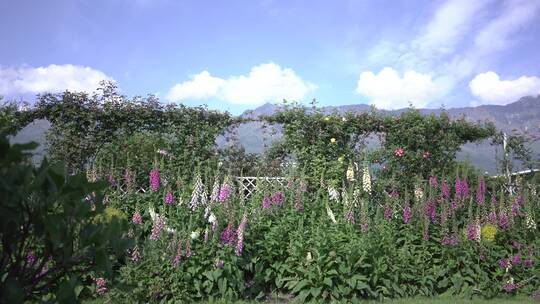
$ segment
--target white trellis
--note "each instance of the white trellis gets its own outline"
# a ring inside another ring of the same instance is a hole
[[[243,192],[246,198],[251,196],[255,192],[257,191],[258,186],[265,184],[266,186],[275,187],[283,187],[286,185],[287,181],[285,177],[235,177],[238,184],[239,192]]]

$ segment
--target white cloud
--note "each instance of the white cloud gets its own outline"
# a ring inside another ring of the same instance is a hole
[[[211,76],[207,70],[192,76],[190,81],[187,81],[177,84],[171,88],[167,96],[167,99],[175,101],[186,99],[201,99],[216,96],[218,92],[223,86],[227,82],[220,78],[215,77]]]
[[[45,67],[35,67],[26,66],[15,68],[0,68],[0,94],[6,95],[31,93],[56,92],[61,92],[66,90],[75,91],[84,91],[89,92],[93,91],[99,86],[99,82],[103,80],[114,80],[102,72],[88,67],[66,64],[68,65],[53,65]]]
[[[385,67],[378,74],[368,71],[361,73],[357,85],[356,92],[371,99],[370,103],[381,109],[394,109],[407,107],[411,103],[416,107],[424,107],[439,95],[441,90],[432,79],[430,75],[424,74],[411,70],[405,72],[402,78],[397,71],[389,67]]]
[[[233,104],[246,105],[258,105],[268,102],[278,102],[283,99],[292,100],[298,100],[303,98],[310,92],[318,88],[313,84],[305,81],[300,77],[291,69],[287,68],[283,68],[273,62],[252,67],[249,75],[232,76],[226,79],[211,76],[207,70],[191,77],[191,80],[177,84],[171,88],[168,94],[168,100],[175,102],[182,101],[185,99],[194,99],[217,98]]]
[[[532,76],[522,76],[513,80],[501,80],[499,76],[495,73],[490,71],[485,73],[478,74],[475,78],[470,81],[469,86],[472,94],[476,97],[480,99],[482,104],[493,104],[504,105],[516,101],[523,96],[540,94],[540,78]]]

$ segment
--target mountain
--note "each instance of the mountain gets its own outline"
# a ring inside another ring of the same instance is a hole
[[[540,135],[540,95],[535,97],[531,96],[524,97],[515,102],[503,106],[497,105],[485,105],[474,107],[451,108],[446,110],[452,118],[458,118],[463,116],[469,121],[473,122],[489,120],[493,122],[498,129],[510,133],[514,130],[521,132],[526,131],[536,135]],[[490,145],[488,140],[478,143],[471,143],[464,145],[458,155],[458,159],[467,160],[491,174],[496,173],[496,160],[497,148]],[[239,126],[237,130],[239,139],[249,153],[261,153],[264,149],[264,144],[281,137],[280,126],[276,127],[277,134],[270,136],[264,134],[261,122],[252,122]],[[369,111],[371,107],[364,104],[354,105],[333,106],[323,107],[323,111],[327,113],[336,112],[340,113]],[[255,118],[262,115],[271,115],[280,108],[276,105],[267,103],[253,110],[246,111],[240,116],[246,118]],[[438,115],[444,110],[440,109],[420,109],[421,113],[426,115],[433,114]],[[377,110],[383,113],[397,115],[408,109],[388,110]],[[540,152],[540,141],[532,145],[533,150],[537,157]]]
[[[474,107],[451,108],[446,110],[451,117],[457,118],[463,116],[468,120],[472,122],[488,120],[493,122],[498,129],[510,133],[514,130],[522,131],[528,131],[532,134],[540,135],[540,95],[535,97],[531,96],[524,97],[513,103],[502,106],[496,105],[485,105]],[[263,123],[255,121],[244,123],[236,128],[237,137],[248,153],[261,153],[268,144],[282,136],[280,125],[265,128]],[[467,159],[475,165],[492,174],[496,172],[496,148],[490,145],[488,141],[477,143],[471,143],[463,146],[461,152],[457,155],[461,159]],[[35,158],[40,159],[44,154],[45,134],[51,125],[45,120],[37,120],[21,130],[11,141],[20,143],[32,140],[41,144],[36,153]],[[265,115],[270,115],[279,109],[279,105],[268,103],[251,110],[246,111],[239,116],[252,119]],[[323,107],[323,112],[330,113],[335,111],[339,113],[369,111],[371,107],[364,104],[333,106]],[[436,115],[441,113],[443,109],[420,109],[421,113],[428,115],[432,113]],[[383,113],[396,115],[408,109],[399,109],[390,111],[378,110]],[[540,152],[540,142],[535,142],[532,147],[537,157]],[[216,139],[220,146],[226,144],[224,137]]]

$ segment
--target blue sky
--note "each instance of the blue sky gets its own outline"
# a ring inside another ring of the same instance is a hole
[[[268,0],[254,1],[92,0],[0,1],[0,35],[4,42],[0,52],[0,94],[9,98],[29,97],[44,91],[58,92],[66,89],[92,91],[101,79],[115,80],[125,95],[157,94],[164,103],[181,102],[190,105],[206,104],[211,108],[230,111],[236,114],[263,104],[284,99],[308,102],[314,97],[323,105],[367,103],[386,109],[402,108],[411,103],[417,107],[461,106],[510,103],[522,96],[540,94],[540,0],[346,1],[286,1]]]

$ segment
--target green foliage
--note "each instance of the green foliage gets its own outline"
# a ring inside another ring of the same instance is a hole
[[[10,303],[20,303],[27,300],[39,299],[46,295],[50,301],[75,302],[81,291],[87,277],[91,272],[102,273],[110,273],[116,257],[121,257],[129,244],[128,240],[124,237],[126,222],[115,217],[105,224],[92,220],[102,215],[105,209],[102,203],[102,196],[100,191],[104,186],[100,183],[88,183],[83,175],[68,175],[61,165],[51,166],[45,159],[39,168],[34,168],[29,160],[29,156],[25,151],[35,148],[35,144],[16,145],[10,146],[4,135],[0,139],[0,195],[2,199],[0,205],[0,274],[0,288],[1,302]]]

